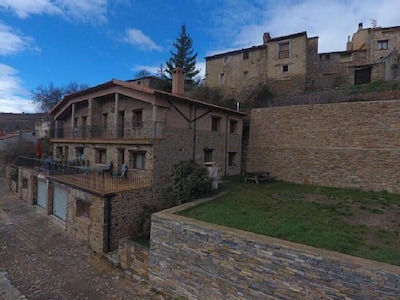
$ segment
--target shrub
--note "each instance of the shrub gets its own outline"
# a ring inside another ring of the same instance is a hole
[[[164,192],[164,196],[168,202],[173,201],[177,205],[203,197],[211,195],[212,191],[212,182],[210,177],[209,177],[207,169],[194,161],[182,161],[172,167],[172,172],[171,177],[172,183],[168,186]]]

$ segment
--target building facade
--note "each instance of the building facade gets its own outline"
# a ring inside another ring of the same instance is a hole
[[[395,80],[399,75],[399,54],[397,50],[400,46],[400,27],[376,27],[364,29],[361,22],[357,31],[348,42],[346,46],[346,51],[339,51],[324,53],[318,53],[318,37],[308,37],[306,31],[290,35],[272,38],[269,33],[264,33],[262,45],[206,57],[206,68],[205,85],[209,87],[221,87],[224,91],[227,98],[231,97],[241,101],[245,100],[257,85],[266,84],[275,95],[285,95],[293,93],[301,93],[308,90],[321,89],[367,83],[374,81]]]
[[[170,174],[172,166],[184,160],[194,160],[200,164],[204,164],[217,171],[219,176],[241,174],[241,162],[242,120],[244,113],[203,102],[183,97],[183,75],[179,72],[174,76],[172,93],[156,90],[134,82],[115,80],[66,96],[49,112],[54,118],[54,130],[51,140],[53,147],[53,154],[51,158],[42,161],[32,169],[21,167],[18,172],[17,193],[30,204],[41,206],[46,213],[62,223],[68,232],[81,239],[87,240],[92,250],[99,252],[106,252],[116,249],[121,238],[134,238],[142,232],[145,216],[172,205],[163,199],[163,190],[170,181]]]

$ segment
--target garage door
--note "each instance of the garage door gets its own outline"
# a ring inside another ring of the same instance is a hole
[[[54,186],[53,207],[53,214],[63,220],[66,220],[67,197],[67,192],[65,189],[60,187]]]
[[[47,186],[46,182],[42,180],[38,180],[37,187],[37,205],[41,207],[46,208],[47,206]]]

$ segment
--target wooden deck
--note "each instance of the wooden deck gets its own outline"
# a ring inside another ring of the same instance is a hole
[[[96,172],[84,172],[76,174],[53,175],[51,178],[61,183],[94,192],[98,194],[109,194],[124,191],[152,187],[153,183],[152,176],[152,170],[128,170],[126,178],[115,178],[110,174],[106,174],[102,175]]]

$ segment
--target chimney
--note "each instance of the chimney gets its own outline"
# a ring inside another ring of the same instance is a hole
[[[359,23],[358,26],[358,31],[363,30],[363,23]]]
[[[268,43],[267,42],[271,39],[270,33],[269,32],[265,32],[263,35],[263,43],[264,45]]]
[[[172,93],[178,95],[184,95],[184,76],[182,68],[178,67],[177,67],[173,70],[172,75]]]

